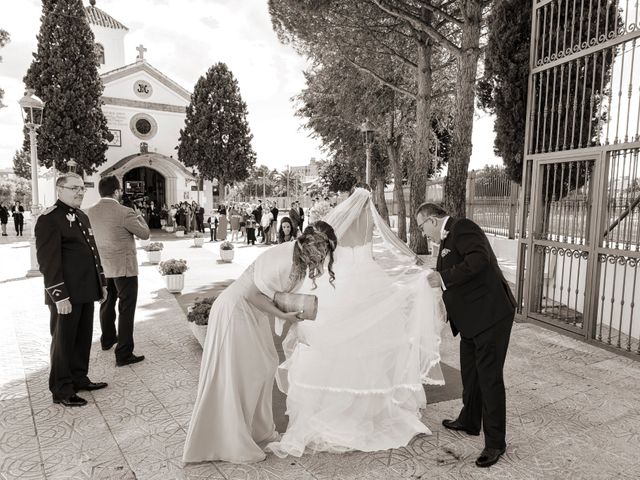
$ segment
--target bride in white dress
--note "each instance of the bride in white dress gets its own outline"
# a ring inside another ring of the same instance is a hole
[[[279,387],[287,396],[288,428],[280,440],[269,444],[267,448],[278,456],[301,456],[305,450],[341,452],[350,450],[375,451],[404,446],[417,434],[432,432],[420,421],[420,409],[427,405],[423,384],[445,384],[439,365],[440,332],[444,323],[445,313],[440,294],[429,287],[426,278],[428,271],[410,249],[394,235],[372,205],[370,192],[358,187],[351,196],[335,208],[324,220],[334,227],[339,242],[335,254],[336,288],[322,284],[312,292],[310,284],[303,284],[300,292],[313,293],[320,299],[317,320],[302,322],[292,327],[283,343],[286,361],[279,367],[276,378]]]

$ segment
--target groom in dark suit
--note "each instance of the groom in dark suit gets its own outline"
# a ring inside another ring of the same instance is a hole
[[[516,303],[486,236],[480,227],[470,220],[463,218],[451,218],[439,205],[426,203],[419,207],[416,218],[423,235],[440,244],[435,272],[428,275],[431,287],[443,289],[443,298],[453,336],[461,335],[460,352],[463,393],[463,406],[456,420],[443,420],[445,428],[466,432],[471,435],[478,435],[482,424],[485,436],[485,447],[475,464],[480,467],[489,467],[497,462],[506,449],[506,407],[503,369],[515,312]]]

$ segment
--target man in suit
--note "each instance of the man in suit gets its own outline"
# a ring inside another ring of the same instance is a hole
[[[515,312],[516,303],[486,236],[479,226],[470,220],[463,218],[452,218],[438,205],[426,203],[418,208],[416,219],[423,235],[440,244],[436,268],[429,276],[429,283],[434,288],[442,288],[448,318],[453,335],[461,334],[460,353],[463,390],[463,406],[456,420],[443,420],[445,428],[466,432],[471,435],[478,435],[482,424],[485,436],[485,447],[475,463],[480,467],[489,467],[497,462],[506,449],[506,405],[503,369]]]
[[[300,223],[301,225],[299,210],[297,205],[296,201],[292,202],[291,207],[289,210],[289,217],[297,231],[300,231]]]
[[[304,223],[305,215],[304,209],[297,200],[296,204],[298,208],[299,212],[299,231],[303,231],[304,227]]]
[[[107,176],[100,180],[98,189],[102,199],[86,211],[94,227],[96,242],[103,262],[105,275],[107,279],[107,299],[100,307],[100,321],[102,329],[101,343],[103,350],[108,350],[117,343],[115,354],[117,366],[124,366],[145,360],[143,355],[135,355],[133,333],[138,290],[138,263],[134,235],[142,239],[149,239],[150,230],[141,214],[120,204],[122,192],[118,179],[114,176]],[[115,326],[116,314],[115,310],[116,300],[118,304],[118,323],[117,336]]]
[[[106,382],[93,383],[88,377],[88,370],[93,327],[94,302],[106,300],[106,281],[89,219],[80,209],[85,191],[84,180],[76,174],[60,175],[56,181],[57,202],[38,217],[35,228],[36,251],[40,272],[44,275],[45,301],[50,311],[50,329],[52,337],[49,386],[54,402],[70,407],[87,405],[87,401],[76,394],[80,390],[92,391],[106,387]]]

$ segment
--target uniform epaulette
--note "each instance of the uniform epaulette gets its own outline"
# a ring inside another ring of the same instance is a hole
[[[57,205],[54,204],[46,209],[40,214],[42,215],[46,215],[50,213],[54,210],[56,209]]]

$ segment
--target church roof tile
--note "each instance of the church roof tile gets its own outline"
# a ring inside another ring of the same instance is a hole
[[[100,9],[92,5],[85,7],[86,15],[89,22],[91,24],[108,28],[129,30],[127,27]]]

